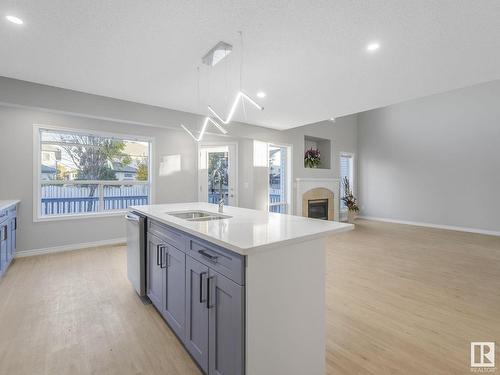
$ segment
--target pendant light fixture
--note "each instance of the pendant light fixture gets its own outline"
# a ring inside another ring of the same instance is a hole
[[[245,110],[244,101],[248,101],[250,103],[256,108],[262,111],[264,108],[249,96],[242,91],[243,60],[244,52],[242,31],[239,31],[241,47],[240,74],[240,87],[231,107],[226,119],[224,119],[214,110],[212,106],[208,105],[208,110],[215,118],[215,119],[209,116],[205,117],[201,131],[197,137],[185,126],[181,123],[181,127],[197,142],[201,141],[205,133],[207,128],[210,124],[214,126],[223,134],[227,134],[227,131],[215,120],[217,120],[224,124],[229,124],[231,121],[234,115],[238,105],[241,102],[243,106],[243,110]],[[212,67],[218,62],[225,58],[232,50],[232,46],[224,42],[219,42],[216,46],[209,51],[202,59],[202,62]],[[200,79],[199,66],[198,69],[198,105],[200,101],[199,95],[200,91],[199,83]],[[210,95],[210,86],[209,88],[209,97]]]
[[[242,99],[244,99],[252,104],[253,106],[262,111],[264,108],[258,104],[258,103],[243,92],[242,87],[243,68],[244,52],[243,38],[242,31],[239,31],[240,39],[241,50],[240,65],[240,84],[239,91],[236,96],[234,100],[229,113],[225,120],[214,110],[212,106],[208,105],[208,110],[221,122],[224,124],[230,123],[238,105]]]
[[[209,104],[208,109],[218,120],[224,124],[226,124],[230,123],[237,107],[237,106],[242,98],[248,101],[256,107],[257,109],[262,110],[264,109],[251,98],[248,95],[241,91],[239,91],[236,96],[232,106],[228,115],[226,119],[222,119],[220,115],[219,115]]]
[[[181,125],[182,128],[197,142],[201,141],[208,125],[209,123],[212,124],[220,130],[222,134],[227,134],[227,131],[219,124],[211,118],[209,117],[205,117],[205,120],[203,124],[202,128],[198,137],[194,137],[196,136],[186,127],[182,124]]]
[[[206,130],[207,126],[210,124],[214,125],[222,134],[227,134],[227,132],[219,123],[210,117],[208,115],[204,120],[201,130],[197,138],[185,125],[181,124],[180,126],[197,142],[200,142],[202,139]],[[197,67],[197,91],[198,107],[200,103],[200,76],[199,67]]]

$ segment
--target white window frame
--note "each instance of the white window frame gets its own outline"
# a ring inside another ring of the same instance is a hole
[[[79,219],[86,219],[100,217],[108,217],[121,216],[129,210],[116,210],[105,212],[100,212],[80,214],[68,214],[52,216],[43,216],[41,213],[41,186],[40,182],[41,170],[41,165],[40,130],[58,131],[86,135],[90,134],[103,137],[118,138],[146,142],[150,143],[148,172],[149,182],[149,204],[154,204],[155,200],[155,191],[156,181],[154,171],[155,153],[155,138],[142,136],[133,135],[117,132],[104,132],[99,130],[89,129],[80,129],[68,127],[39,124],[33,124],[33,131],[33,222],[40,222]],[[109,185],[116,184],[122,185],[123,181],[112,182],[112,181],[105,184]],[[102,181],[80,181],[87,183],[102,183]]]
[[[352,191],[356,196],[356,185],[357,181],[356,176],[356,157],[355,153],[349,152],[340,152],[339,155],[339,177],[341,189],[342,189],[341,163],[341,158],[344,157],[350,157],[352,161],[352,167],[350,172],[352,173],[352,177],[350,181]],[[339,207],[340,213],[346,213],[347,211],[346,209],[342,208],[342,204],[340,201]],[[341,197],[340,195],[339,199],[339,201]]]
[[[289,144],[270,142],[266,142],[267,146],[266,157],[269,162],[269,149],[271,146],[278,147],[283,147],[287,149],[287,161],[286,166],[287,170],[286,193],[286,198],[287,198],[285,202],[281,202],[269,203],[270,190],[269,181],[268,179],[267,186],[267,200],[268,198],[267,207],[268,205],[267,211],[270,212],[270,207],[277,206],[286,205],[286,214],[293,215],[294,210],[293,203],[293,191],[292,187],[293,183],[293,160],[292,162],[293,154],[293,146]],[[270,165],[268,161],[268,177],[269,178]]]
[[[197,158],[196,162],[197,168],[197,192],[199,201],[204,202],[206,198],[201,196],[200,193],[201,178],[200,173],[200,153],[202,148],[213,147],[217,147],[234,146],[234,177],[233,175],[234,181],[234,206],[238,207],[239,195],[239,187],[238,172],[239,168],[238,153],[239,155],[238,146],[239,146],[238,142],[230,141],[232,142],[211,142],[208,141],[204,142],[198,142],[197,147]]]

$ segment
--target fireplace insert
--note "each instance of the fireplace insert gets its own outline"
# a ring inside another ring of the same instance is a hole
[[[308,217],[313,218],[328,220],[328,199],[315,199],[311,200],[308,200]]]

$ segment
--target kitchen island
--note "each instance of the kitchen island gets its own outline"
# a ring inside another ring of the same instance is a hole
[[[325,238],[329,235],[353,229],[353,225],[226,206],[223,214],[217,214],[217,205],[205,203],[183,203],[177,204],[134,206],[129,210],[147,217],[146,287],[148,296],[204,372],[211,375],[293,375],[323,375],[325,371]]]

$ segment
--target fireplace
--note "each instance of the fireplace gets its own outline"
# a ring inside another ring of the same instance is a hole
[[[308,217],[311,218],[315,218],[319,219],[328,220],[328,199],[312,199],[308,200]]]
[[[297,180],[296,190],[296,200],[297,198],[296,214],[302,216],[323,219],[331,221],[339,221],[339,202],[338,195],[340,186],[338,179],[315,178],[301,178]]]

